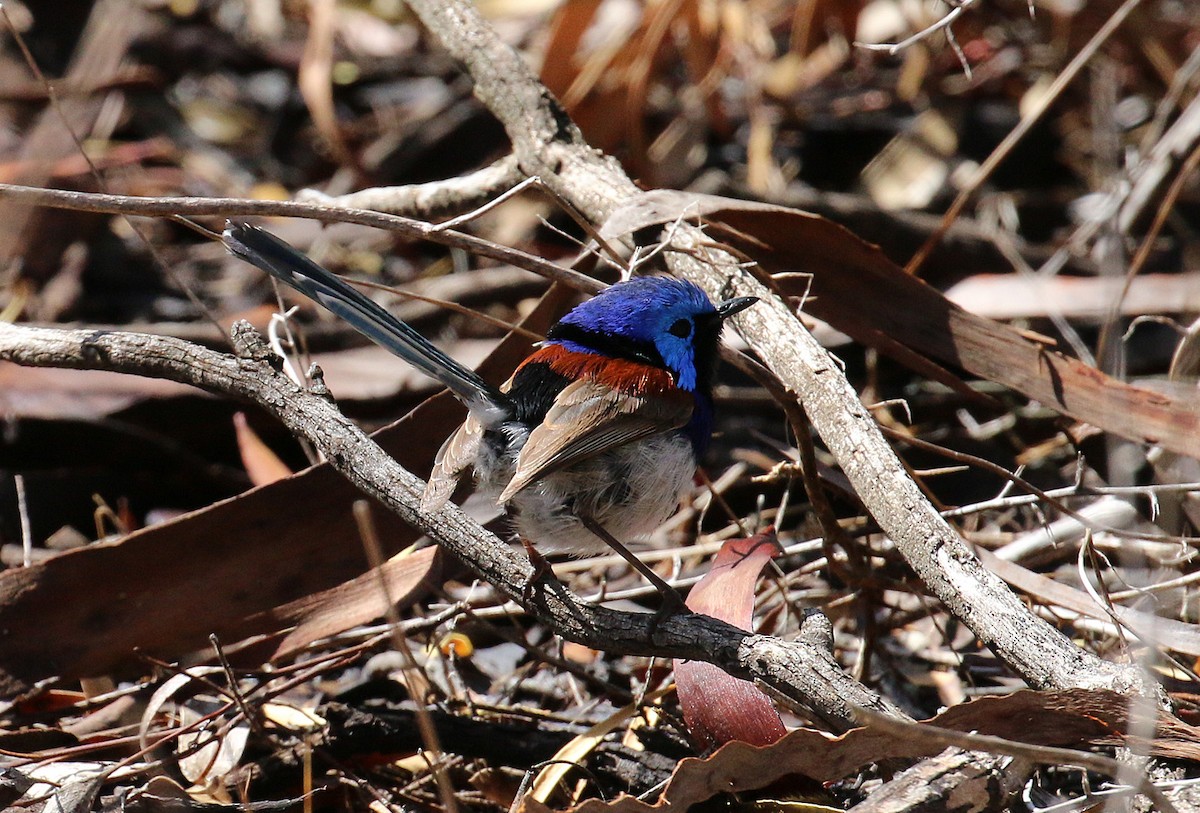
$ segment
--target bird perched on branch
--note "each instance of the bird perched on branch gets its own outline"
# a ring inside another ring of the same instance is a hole
[[[462,474],[473,466],[479,488],[509,510],[521,539],[544,553],[590,554],[608,543],[675,600],[678,595],[625,548],[622,541],[647,535],[673,512],[710,440],[713,420],[712,388],[723,321],[757,301],[751,297],[732,298],[715,306],[695,284],[668,277],[641,277],[618,283],[574,308],[549,330],[546,341],[525,360],[505,384],[497,388],[435,347],[415,330],[274,235],[250,225],[229,223],[222,237],[231,252],[285,282],[339,316],[363,334],[445,385],[470,411],[467,420],[441,447],[422,499],[422,509],[435,510],[449,498]]]

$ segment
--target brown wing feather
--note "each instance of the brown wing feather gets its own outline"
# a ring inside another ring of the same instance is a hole
[[[440,508],[452,495],[463,473],[474,464],[482,438],[483,430],[482,424],[473,416],[468,416],[465,422],[445,441],[437,454],[433,467],[421,499],[421,510],[428,512]]]
[[[581,380],[567,386],[559,393],[541,425],[533,430],[518,457],[514,475],[500,496],[498,503],[503,504],[536,480],[578,462],[645,437],[685,426],[692,415],[693,402],[691,397],[683,393],[667,396],[657,393],[649,399],[617,391],[594,380]]]

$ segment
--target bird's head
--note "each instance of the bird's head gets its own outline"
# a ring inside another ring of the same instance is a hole
[[[573,309],[548,332],[548,339],[575,350],[640,361],[669,371],[680,390],[709,392],[716,362],[718,341],[724,320],[758,301],[753,297],[741,297],[725,301],[715,306],[701,289],[692,283],[668,277],[640,277],[616,284]]]

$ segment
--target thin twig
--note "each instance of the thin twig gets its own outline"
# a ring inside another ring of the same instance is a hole
[[[251,216],[290,216],[329,222],[343,222],[369,226],[467,251],[519,267],[586,292],[595,293],[605,286],[594,279],[531,254],[454,230],[438,230],[436,226],[414,219],[362,209],[335,208],[309,203],[228,198],[178,197],[145,197],[75,192],[0,183],[0,196],[29,204],[81,211],[173,218],[177,216],[212,216],[221,218]]]
[[[1194,182],[1194,172],[1200,164],[1200,141],[1197,141],[1183,163],[1159,205],[1153,222],[1138,247],[1125,275],[1122,288],[1115,300],[1103,325],[1098,343],[1097,357],[1105,357],[1110,344],[1114,340],[1122,305],[1129,292],[1134,280],[1141,271],[1149,257],[1157,239],[1176,203],[1187,185]]]
[[[29,69],[44,87],[50,104],[59,118],[62,126],[72,140],[77,151],[86,163],[93,178],[102,191],[107,191],[107,182],[85,148],[82,140],[63,109],[55,89],[42,72],[35,58],[28,48],[22,33],[12,20],[7,9],[0,3],[0,12]],[[138,225],[125,216],[124,221],[153,258],[155,263],[187,297],[195,308],[224,335],[220,322],[215,315],[184,280],[177,275],[172,265],[165,260],[157,248]],[[181,222],[181,218],[171,218]]]
[[[420,687],[428,682],[415,660],[401,627],[399,615],[382,569],[385,562],[382,547],[371,516],[370,504],[364,500],[355,500],[352,510],[370,566],[378,578],[377,583],[384,600],[387,619],[392,626],[392,646],[406,664],[401,671],[406,689],[414,706],[418,729],[428,756],[427,763],[434,778],[445,813],[457,813],[458,807],[453,788],[445,769],[445,753],[442,747],[426,701],[426,694]]]
[[[209,639],[221,667],[225,675],[228,686],[228,693],[232,698],[251,729],[257,734],[263,734],[261,723],[257,714],[253,713],[249,707],[243,694],[240,689],[237,679],[232,667],[227,658],[218,636],[214,633],[210,633]]]
[[[21,531],[23,558],[23,567],[29,567],[32,563],[32,554],[33,541],[24,478],[22,474],[14,474],[14,480]]]
[[[473,208],[485,203],[496,195],[521,182],[522,176],[514,156],[510,154],[488,166],[458,177],[433,181],[427,183],[390,187],[376,187],[336,196],[331,196],[314,189],[303,189],[296,193],[295,201],[317,204],[335,208],[366,209],[417,218],[430,218]]]
[[[973,174],[970,181],[956,197],[942,219],[937,229],[931,234],[905,267],[907,273],[915,275],[975,193],[1034,126],[1082,70],[1094,55],[1142,0],[1126,0],[1122,4],[1071,61],[1029,111]]]
[[[856,41],[854,45],[865,50],[880,51],[886,52],[890,55],[894,55],[929,37],[938,31],[948,27],[973,4],[976,0],[962,0],[962,2],[954,5],[948,13],[935,22],[900,42],[892,43],[867,43]]]
[[[1099,527],[1078,512],[1063,504],[1047,492],[1025,479],[1017,476],[998,464],[980,457],[950,449],[894,430],[883,428],[884,433],[897,440],[951,459],[958,460],[972,466],[982,468],[1016,484],[1063,513],[1095,529],[1123,538],[1142,540],[1150,539],[1161,542],[1173,542],[1193,545],[1198,542],[1195,538],[1161,534],[1151,535],[1126,531],[1122,529],[1109,527]]]

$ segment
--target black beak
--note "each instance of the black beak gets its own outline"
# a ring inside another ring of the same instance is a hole
[[[722,302],[716,307],[716,314],[722,321],[742,311],[759,301],[757,297],[748,296],[729,299]]]

